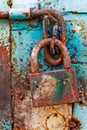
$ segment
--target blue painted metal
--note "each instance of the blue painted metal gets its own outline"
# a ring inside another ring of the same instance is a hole
[[[60,11],[63,16],[65,20],[66,24],[66,28],[67,46],[68,46],[72,61],[72,66],[76,69],[78,82],[78,86],[81,91],[85,91],[85,96],[87,96],[87,0],[77,0],[79,1],[73,0],[53,0],[55,1],[49,0],[41,0],[41,8],[50,8]],[[1,27],[0,36],[0,45],[3,44],[9,51],[10,47],[10,43],[8,41],[7,43],[9,35],[11,35],[12,40],[11,47],[12,51],[11,52],[11,60],[13,64],[12,76],[12,80],[11,81],[12,85],[15,89],[17,91],[15,95],[16,95],[15,99],[18,99],[18,92],[23,94],[24,95],[26,95],[26,91],[21,91],[20,88],[29,88],[29,78],[28,74],[30,71],[30,56],[32,49],[36,43],[42,39],[43,39],[43,27],[42,23],[37,22],[21,21],[10,21],[11,25],[11,34],[9,34],[10,30],[9,24],[8,20],[0,20],[0,29]],[[84,97],[83,98],[83,103],[81,104],[74,104],[73,116],[79,119],[81,123],[81,127],[80,130],[86,130],[87,128],[86,117],[87,119],[87,103]],[[54,69],[58,69],[62,68],[62,65],[58,67],[53,68],[45,62],[42,58],[43,56],[44,58],[43,50],[40,54],[39,60],[41,68],[41,71],[48,71]],[[5,121],[5,119],[8,115],[8,111],[3,111],[4,115],[1,121],[0,122],[0,126],[2,126],[1,130],[11,130],[10,121],[11,120]],[[30,2],[26,0],[25,1],[19,0],[13,0],[13,8],[19,8],[20,6],[27,9],[28,5],[29,6]],[[27,108],[25,107],[27,103],[27,100],[29,104],[29,99],[26,98],[25,106],[24,103],[20,101],[23,97],[19,96],[18,105],[16,101],[16,105],[17,107],[20,103],[21,104],[19,109],[21,113],[23,110],[25,113],[24,115],[20,114],[19,119],[20,120],[24,118],[22,117],[28,114],[28,113],[24,111],[24,106],[26,110]],[[1,0],[0,3],[0,11],[8,11],[9,9],[8,5],[7,4],[7,0]],[[13,19],[16,17],[18,20],[21,16],[21,20],[25,18],[24,14],[16,16],[15,13],[10,15],[10,18]],[[15,115],[16,120],[18,116],[15,113]],[[27,120],[25,120],[25,123],[27,127]],[[29,116],[26,118],[30,119]],[[34,7],[33,5],[33,9],[35,9]],[[27,94],[29,97],[28,93]]]
[[[87,1],[87,0],[78,0],[77,2],[74,0],[66,0],[60,1],[62,0],[57,0],[51,1],[53,0],[47,0],[45,1],[43,0],[44,6],[44,8],[52,8],[59,11],[59,12],[63,13],[66,12],[64,13],[71,12],[69,13],[74,12],[83,13],[87,13],[87,7],[86,9]]]
[[[16,72],[18,69],[18,71],[27,70],[25,71],[29,70],[29,62],[30,58],[29,56],[31,52],[33,47],[34,47],[34,44],[41,40],[43,36],[43,33],[42,26],[37,23],[34,23],[34,25],[32,25],[37,27],[35,28],[28,27],[30,26],[28,25],[32,23],[23,22],[19,23],[21,22],[14,22],[12,26],[12,37],[15,43],[12,46],[13,50],[12,48],[12,61],[15,67]],[[37,38],[38,36],[38,40]]]

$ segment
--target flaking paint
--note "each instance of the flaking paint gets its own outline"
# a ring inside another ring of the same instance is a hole
[[[12,31],[11,30],[12,39],[12,43],[14,42],[17,46],[16,48],[14,44],[12,44],[12,47],[12,51],[14,54],[12,53],[12,61],[13,65],[12,74],[12,83],[13,87],[15,87],[17,93],[18,88],[20,92],[16,94],[17,98],[17,102],[15,102],[15,106],[17,106],[15,117],[17,113],[17,115],[16,120],[19,116],[22,118],[19,121],[18,119],[19,125],[24,124],[25,124],[21,129],[26,127],[26,129],[29,129],[28,120],[30,119],[28,114],[26,113],[31,110],[27,108],[27,104],[31,101],[27,102],[28,99],[29,101],[29,95],[31,94],[26,94],[26,90],[22,91],[23,88],[27,89],[26,86],[29,87],[29,80],[28,73],[30,69],[28,65],[30,65],[29,59],[28,55],[29,56],[34,45],[37,41],[41,40],[43,35],[42,30],[37,31],[38,29],[37,27],[35,30],[31,28],[31,31],[27,30],[28,27],[25,25],[29,22],[24,22],[24,23],[19,21],[19,23],[15,21],[16,22],[12,22],[12,27],[11,25]],[[87,57],[86,53],[87,47],[86,48],[87,42],[86,37],[87,29],[86,31],[87,25],[86,21],[87,17],[86,15],[87,11],[86,5],[87,1],[87,0],[79,0],[78,2],[74,1],[64,0],[65,1],[55,0],[54,2],[51,0],[46,0],[48,1],[43,1],[44,5],[43,7],[45,8],[49,8],[51,7],[61,12],[63,15],[66,22],[67,42],[73,65],[72,66],[76,68],[78,82],[79,84],[78,86],[81,90],[86,91],[87,69]],[[87,110],[85,104],[86,106],[86,101],[84,100],[85,101],[81,104],[75,104],[74,107],[73,115],[78,118],[81,122],[81,130],[85,130],[87,129],[86,116],[86,112]],[[8,30],[9,23],[2,20],[1,19],[0,25],[3,27],[2,22],[7,30],[7,34],[5,29],[1,29],[1,33],[0,31],[1,37],[1,44],[5,45],[9,50],[9,43],[6,42],[9,40],[7,40],[9,29]],[[40,70],[47,71],[51,69],[57,69],[61,67],[52,67],[45,62],[43,61],[41,57],[44,56],[43,51],[42,51],[39,58],[40,62],[40,67],[44,67]],[[1,11],[8,11],[9,9],[8,5],[6,0],[1,0],[0,3],[1,7]],[[7,128],[9,126],[8,130],[10,130],[10,126],[8,124],[4,123],[4,128],[3,126],[2,130]],[[23,98],[19,98],[19,99],[23,100],[19,102],[18,100],[19,95],[26,95],[24,99]],[[18,5],[16,0],[13,1],[13,6],[17,7],[21,5]],[[25,117],[26,117],[24,122],[20,124],[21,120]],[[3,112],[5,113],[4,120],[7,115],[8,115],[6,111]],[[25,39],[29,41],[31,41],[26,44],[25,43]],[[19,32],[21,29],[21,36],[22,37],[18,36],[20,33]],[[19,55],[23,58],[21,60],[20,62]],[[25,101],[25,105],[22,104],[24,100]],[[35,113],[34,112],[33,117],[34,118],[35,117]],[[35,39],[37,40],[34,40],[34,36],[36,36]],[[24,49],[25,47],[25,51],[21,51]],[[25,53],[27,49],[28,53]],[[18,108],[20,111],[17,112]],[[20,4],[22,1],[20,0]],[[25,2],[26,4],[27,6],[27,2]],[[83,103],[85,103],[84,107]],[[36,119],[32,122],[36,121]],[[17,52],[20,51],[20,53]],[[22,113],[21,116],[20,113]],[[26,34],[27,31],[27,36]],[[5,37],[2,36],[4,35]],[[13,61],[14,58],[14,63]],[[21,104],[20,106],[18,105]],[[36,114],[37,116],[37,111]],[[37,127],[37,122],[36,125]]]

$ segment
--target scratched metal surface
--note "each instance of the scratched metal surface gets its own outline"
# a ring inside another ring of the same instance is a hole
[[[28,74],[30,71],[30,56],[32,49],[37,42],[43,38],[43,27],[41,23],[37,22],[31,23],[28,21],[13,21],[15,20],[11,21],[11,36],[12,40],[11,53],[11,60],[13,64],[12,75],[11,80],[13,88],[14,86],[15,92],[14,113],[14,130],[34,130],[38,130],[40,129],[38,124],[40,124],[40,126],[43,126],[42,130],[46,129],[47,128],[51,130],[52,129],[53,130],[51,125],[50,124],[51,120],[58,121],[56,120],[63,121],[60,125],[61,130],[65,127],[65,123],[64,119],[66,119],[66,124],[70,118],[72,114],[72,106],[70,105],[58,106],[46,108],[40,109],[42,110],[32,108],[31,95],[30,96],[29,83],[29,78]],[[66,22],[67,45],[68,46],[72,61],[73,67],[76,68],[78,83],[78,87],[83,91],[85,90],[85,93],[83,92],[83,95],[85,95],[85,100],[83,97],[83,102],[79,104],[74,104],[73,114],[79,121],[80,119],[81,125],[80,130],[86,130],[87,128],[86,118],[87,118],[86,112],[87,110],[86,104],[87,98],[87,87],[86,89],[87,83],[87,51],[87,20],[86,22],[87,16],[87,0],[78,0],[77,2],[74,0],[53,0],[55,1],[49,0],[43,0],[41,3],[41,7],[44,8],[52,8],[59,11],[63,15]],[[7,43],[7,39],[4,37],[9,36],[9,24],[7,20],[1,20],[0,24],[1,27],[3,23],[5,27],[0,33],[0,37],[3,39],[1,41],[5,47],[6,42],[9,49],[9,43]],[[40,67],[42,71],[47,71],[53,69],[57,69],[60,67],[55,67],[53,68],[45,62],[44,63],[44,58],[42,60],[42,57],[44,57],[43,51],[40,54],[39,60],[40,64]],[[29,5],[29,1],[25,0],[26,1],[18,0],[13,0],[13,7],[25,7]],[[1,8],[0,10],[3,11],[8,11],[9,9],[8,5],[6,0],[1,0],[0,3]],[[9,119],[8,121],[2,124],[4,127],[0,129],[2,130],[10,130],[11,128]],[[5,114],[2,116],[2,120],[6,121],[5,120],[8,114],[10,117],[10,113],[9,114],[6,110],[2,112]],[[40,120],[43,119],[42,114],[42,112],[44,116],[44,120]],[[66,130],[68,129],[68,126],[66,125]],[[5,30],[6,29],[8,33],[7,34]],[[4,32],[3,37],[2,36],[3,31]],[[9,106],[9,110],[10,112],[10,107]],[[62,116],[60,115],[64,115],[64,117]],[[35,3],[35,0],[31,0],[34,1]],[[31,122],[28,121],[31,120]],[[31,117],[32,114],[32,119]]]

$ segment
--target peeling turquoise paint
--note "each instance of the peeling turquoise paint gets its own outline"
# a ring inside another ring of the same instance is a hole
[[[72,66],[76,69],[76,73],[78,81],[78,85],[79,89],[84,90],[85,90],[85,94],[87,95],[87,0],[77,0],[79,1],[73,0],[53,0],[55,1],[49,0],[45,0],[41,1],[41,8],[51,8],[59,11],[63,16],[65,20],[66,24],[66,30],[67,44],[72,61]],[[42,39],[43,39],[43,27],[42,23],[36,22],[32,23],[28,21],[15,21],[21,19],[22,20],[26,18],[25,14],[20,13],[19,15],[15,15],[15,13],[14,13],[10,15],[11,20],[12,18],[11,25],[11,31],[12,43],[11,48],[12,46],[11,58],[12,64],[13,62],[14,72],[12,75],[12,85],[15,86],[16,82],[16,78],[14,73],[18,73],[18,78],[20,74],[21,75],[19,79],[20,80],[19,84],[22,84],[29,87],[29,83],[28,83],[24,80],[25,78],[30,79],[29,78],[28,74],[30,70],[30,65],[29,67],[30,61],[30,56],[32,49],[36,43]],[[78,103],[74,105],[73,116],[74,116],[80,120],[81,124],[81,129],[79,130],[87,130],[87,125],[86,121],[87,115],[87,106]],[[10,46],[10,43],[7,42],[8,40],[10,30],[9,28],[9,24],[8,20],[0,20],[0,45],[3,44],[8,50]],[[39,57],[39,61],[41,66],[40,70],[43,71],[48,71],[54,69],[59,69],[63,67],[62,65],[58,67],[53,67],[47,64],[44,59],[44,55],[43,50],[42,50]],[[7,4],[7,0],[1,0],[0,3],[0,7],[1,5],[0,11],[9,11],[9,8]],[[3,128],[0,129],[3,130],[11,130],[10,121],[8,121],[2,124]],[[13,7],[17,7],[16,0],[13,0]],[[8,115],[9,114],[5,111],[2,113],[5,113],[3,119],[4,117],[3,121]],[[86,101],[83,98],[83,102],[87,105]],[[23,1],[20,0],[19,4]],[[20,5],[21,4],[17,5],[20,6]],[[1,120],[0,123],[1,125]]]
[[[12,36],[14,40],[15,44],[12,45],[12,47],[14,52],[11,52],[13,53],[12,56],[12,61],[15,67],[15,70],[19,70],[20,71],[25,70],[23,71],[29,70],[29,62],[30,58],[29,56],[31,52],[33,47],[34,47],[34,43],[35,44],[43,38],[43,33],[42,26],[37,23],[36,26],[36,28],[33,28],[29,27],[29,23],[25,22],[19,23],[15,23],[15,21],[12,27]],[[16,48],[15,51],[14,50],[14,48]],[[15,63],[16,62],[18,63]]]
[[[1,130],[12,130],[12,128],[10,120],[6,121],[4,121],[2,125],[2,122],[0,122],[0,126]]]
[[[11,125],[10,120],[9,121],[5,123],[5,127],[4,130],[11,130],[12,129]]]

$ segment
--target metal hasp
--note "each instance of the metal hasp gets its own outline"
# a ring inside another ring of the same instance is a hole
[[[79,101],[79,97],[77,85],[75,69],[71,68],[71,64],[70,55],[69,55],[67,47],[64,44],[63,45],[61,41],[56,39],[55,41],[55,45],[59,48],[63,56],[64,69],[55,71],[47,72],[45,72],[39,73],[38,58],[38,57],[40,50],[50,44],[52,40],[52,38],[48,38],[43,40],[42,41],[37,43],[33,49],[31,56],[31,66],[32,74],[30,74],[30,83],[32,98],[33,102],[33,106],[35,107],[39,107],[55,105],[61,104],[78,102]]]

